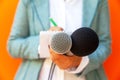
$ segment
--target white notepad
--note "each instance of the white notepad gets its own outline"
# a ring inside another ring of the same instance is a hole
[[[41,57],[44,58],[51,56],[50,55],[48,47],[49,44],[50,46],[50,40],[53,35],[54,34],[62,31],[41,31],[40,34],[40,40],[39,38],[40,42],[39,40],[40,46],[39,52]]]

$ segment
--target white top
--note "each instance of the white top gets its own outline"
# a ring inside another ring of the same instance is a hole
[[[50,17],[54,19],[54,20],[57,24],[59,26],[63,28],[65,32],[70,34],[77,29],[81,27],[82,19],[82,0],[49,0],[50,2]],[[77,77],[73,74],[78,73],[79,73],[86,67],[89,62],[89,60],[88,56],[84,57],[83,57],[81,62],[79,66],[77,68],[73,68],[68,70],[64,70],[64,71],[59,69],[58,66],[55,66],[52,78],[52,80],[86,80],[84,76],[81,76]],[[50,54],[48,53],[44,53],[44,50],[43,53],[39,50],[40,57],[42,58],[46,58],[46,59],[43,65],[39,78],[39,80],[48,80],[50,70],[52,62],[49,58]],[[41,39],[43,39],[44,38],[39,38],[42,40],[39,41],[46,41]],[[41,43],[43,43],[42,47],[44,46],[44,42]],[[53,26],[52,23],[51,26]],[[45,40],[47,41],[49,41],[49,40]],[[46,45],[46,42],[45,43]]]
[[[54,20],[58,25],[59,26],[63,28],[64,30],[64,31],[68,32],[72,32],[81,27],[82,21],[82,0],[50,0],[50,17],[54,19]]]

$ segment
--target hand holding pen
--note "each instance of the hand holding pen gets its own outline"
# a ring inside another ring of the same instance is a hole
[[[63,31],[63,28],[59,27],[53,20],[54,19],[50,18],[50,21],[53,25],[54,26],[50,27],[49,31]]]

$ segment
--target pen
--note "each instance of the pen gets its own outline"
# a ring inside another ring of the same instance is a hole
[[[55,26],[53,27],[57,27],[58,26],[52,18],[50,18],[50,22]]]

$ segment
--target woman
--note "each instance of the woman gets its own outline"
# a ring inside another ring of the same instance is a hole
[[[73,80],[75,80],[79,79],[80,80],[107,80],[103,69],[102,64],[110,54],[110,46],[111,42],[110,38],[109,13],[108,4],[107,0],[57,0],[59,1],[53,0],[20,0],[18,6],[15,18],[13,25],[8,42],[8,49],[11,55],[16,58],[22,58],[23,60],[17,73],[15,80],[38,80],[36,79],[43,80],[39,78],[43,75],[42,74],[43,66],[46,59],[41,57],[38,52],[39,40],[39,32],[41,31],[54,30],[60,30],[64,29],[66,31],[73,31],[78,28],[82,26],[82,27],[87,26],[93,29],[98,34],[100,42],[98,47],[96,51],[92,54],[88,56],[89,58],[89,62],[82,72],[73,73],[68,76],[68,77],[71,75],[77,78]],[[61,57],[64,60],[61,62],[65,62],[65,59],[69,60],[69,58],[64,56],[54,55],[55,52],[50,49],[51,57],[53,62],[60,68],[64,70],[69,69],[67,68],[77,67],[81,64],[81,60],[82,58],[74,56],[72,58],[73,62],[72,62],[67,65],[62,65],[59,60],[55,60],[56,56],[59,58]],[[51,26],[49,22],[49,17],[53,17],[60,27],[55,28],[51,27],[49,26]],[[77,60],[76,64],[72,63]],[[44,80],[49,80],[50,79],[46,79]],[[83,76],[83,78],[80,77]]]

